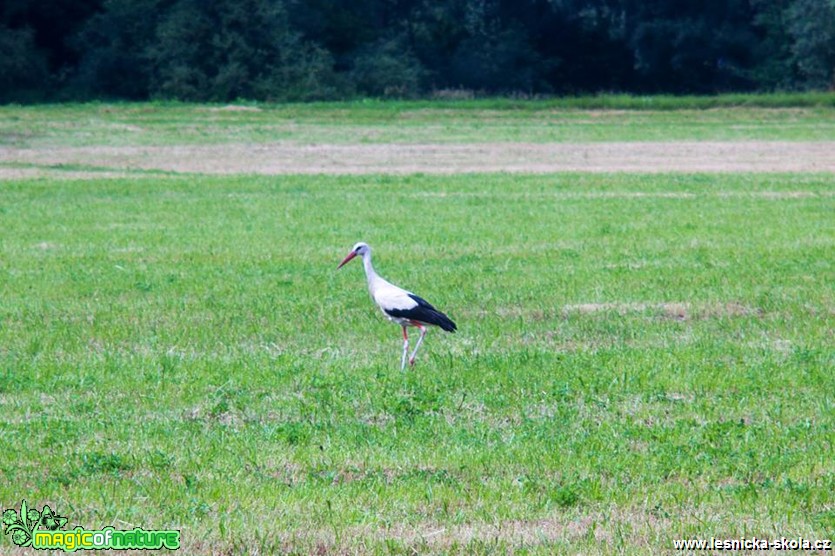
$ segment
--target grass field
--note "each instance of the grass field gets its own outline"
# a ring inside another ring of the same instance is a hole
[[[0,146],[45,148],[94,146],[199,145],[278,142],[298,144],[478,143],[502,141],[521,141],[533,143],[598,142],[602,141],[745,140],[833,140],[835,136],[835,95],[830,95],[789,97],[785,102],[769,108],[768,98],[746,97],[732,102],[735,97],[717,97],[714,101],[677,99],[604,97],[586,102],[554,101],[374,102],[273,105],[193,105],[172,103],[111,105],[105,104],[32,106],[0,106]]]
[[[48,504],[74,526],[182,530],[184,554],[361,553],[670,553],[676,538],[835,538],[835,176],[829,173],[632,174],[614,173],[304,176],[137,174],[119,177],[5,179],[0,182],[0,476],[2,508]],[[363,140],[352,133],[327,135],[341,125],[380,129],[379,142],[405,140],[402,117],[359,123],[365,113],[351,106],[263,107],[259,112],[219,111],[202,105],[0,107],[0,144],[28,147],[273,141],[281,110],[304,112],[307,123],[291,140],[302,142]],[[536,112],[489,106],[491,112],[440,117],[436,107],[413,105],[415,134],[440,142],[478,142],[480,121],[494,140],[569,141],[573,133],[616,138],[832,140],[834,108],[719,108],[709,111],[563,111],[555,132],[542,131]],[[380,274],[425,296],[459,323],[459,334],[430,331],[413,371],[399,371],[400,332],[371,306],[360,264],[334,268],[359,239],[371,243]],[[259,121],[218,137],[213,117]]]

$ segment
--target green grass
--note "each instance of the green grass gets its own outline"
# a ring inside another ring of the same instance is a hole
[[[833,351],[835,212],[832,175],[507,175],[452,176],[254,177],[149,176],[118,179],[4,181],[0,186],[0,274],[0,500],[7,506],[46,504],[84,527],[182,529],[186,553],[351,553],[658,552],[680,537],[835,537],[835,355]],[[371,243],[380,274],[427,297],[458,321],[458,335],[430,331],[414,371],[399,372],[400,332],[373,309],[359,263],[335,272],[336,265],[358,239]],[[192,118],[198,107],[148,107]],[[104,109],[70,106],[68,114]]]
[[[118,146],[284,142],[294,144],[404,143],[571,142],[703,140],[831,140],[835,135],[835,93],[811,95],[762,95],[706,97],[639,97],[609,96],[529,101],[502,99],[434,102],[409,101],[269,105],[242,104],[246,110],[230,110],[222,106],[168,103],[148,104],[77,104],[42,106],[0,106],[0,146],[42,148],[97,145]]]

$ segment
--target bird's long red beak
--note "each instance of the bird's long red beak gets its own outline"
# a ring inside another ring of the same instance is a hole
[[[355,257],[357,256],[356,252],[352,251],[345,258],[342,262],[338,265],[337,270],[339,269]]]

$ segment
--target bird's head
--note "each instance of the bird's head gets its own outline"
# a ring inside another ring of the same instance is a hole
[[[352,249],[342,262],[338,265],[337,270],[343,266],[355,257],[359,255],[360,256],[364,256],[368,253],[370,253],[370,247],[365,242],[359,242],[354,245]]]

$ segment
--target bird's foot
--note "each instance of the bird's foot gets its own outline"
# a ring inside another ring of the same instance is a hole
[[[409,362],[410,367],[414,367],[415,363],[415,358],[411,358],[410,357]]]

